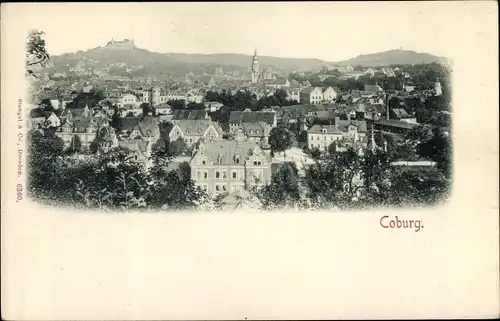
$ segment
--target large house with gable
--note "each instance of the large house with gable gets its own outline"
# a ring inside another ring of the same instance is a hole
[[[184,139],[184,140],[189,148],[202,140],[211,141],[219,139],[222,139],[224,132],[218,123],[210,120],[203,119],[201,120],[178,120],[173,122],[173,126],[169,134],[170,141],[174,141],[180,138]]]
[[[198,186],[212,194],[217,194],[232,193],[249,189],[253,187],[261,186],[270,182],[271,178],[271,166],[272,160],[269,153],[264,150],[260,145],[254,142],[243,140],[215,140],[213,141],[205,141],[200,144],[199,148],[195,150],[192,158],[190,162],[191,170],[191,176]]]
[[[230,132],[234,132],[239,128],[242,123],[254,123],[263,122],[267,124],[272,128],[277,126],[277,119],[276,112],[273,110],[251,111],[250,109],[246,109],[243,111],[232,111],[230,115],[229,124],[230,128]]]

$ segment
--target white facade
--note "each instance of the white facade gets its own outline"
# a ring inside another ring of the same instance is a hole
[[[328,87],[327,89],[323,91],[323,100],[326,102],[330,102],[334,101],[337,97],[337,93],[332,87]]]

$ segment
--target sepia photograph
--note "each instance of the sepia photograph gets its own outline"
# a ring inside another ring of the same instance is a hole
[[[10,3],[1,5],[2,218],[2,318],[16,320],[231,320],[498,318],[500,314],[498,168],[498,5],[491,1],[335,1],[325,2],[260,2]]]
[[[409,37],[387,41],[387,45],[363,45],[373,34],[367,33],[354,48],[337,50],[337,47],[302,45],[299,50],[295,42],[280,43],[279,52],[273,42],[293,37],[294,27],[285,28],[273,41],[262,37],[261,31],[245,24],[234,23],[230,33],[223,26],[204,25],[200,36],[200,27],[186,22],[195,19],[195,13],[183,13],[187,19],[179,25],[174,22],[161,34],[149,29],[145,34],[137,31],[124,20],[123,25],[96,33],[80,30],[78,38],[59,38],[60,32],[41,27],[30,31],[26,39],[26,78],[29,83],[27,194],[31,200],[53,206],[69,206],[82,209],[160,211],[204,209],[203,210],[251,209],[370,209],[374,207],[438,206],[449,198],[452,183],[452,61]],[[207,35],[202,44],[176,46],[168,35],[184,40]],[[153,40],[149,31],[154,32],[158,38]]]

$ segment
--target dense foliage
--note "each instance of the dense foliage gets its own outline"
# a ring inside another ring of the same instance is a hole
[[[168,209],[193,209],[198,207],[202,199],[206,197],[205,193],[195,186],[185,166],[176,170],[169,170],[165,169],[171,159],[167,156],[162,158],[164,162],[153,161],[153,166],[148,169],[140,163],[135,162],[127,150],[120,148],[115,148],[109,152],[88,157],[84,155],[69,155],[65,153],[63,141],[52,132],[47,131],[43,134],[37,131],[32,131],[29,135],[29,146],[28,167],[29,171],[28,188],[29,196],[39,201],[86,208],[117,210]]]

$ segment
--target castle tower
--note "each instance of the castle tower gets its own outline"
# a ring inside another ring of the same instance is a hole
[[[260,73],[259,72],[259,63],[257,54],[257,50],[255,48],[255,50],[252,63],[252,69],[251,67],[252,73],[252,83],[256,84],[259,80]]]

